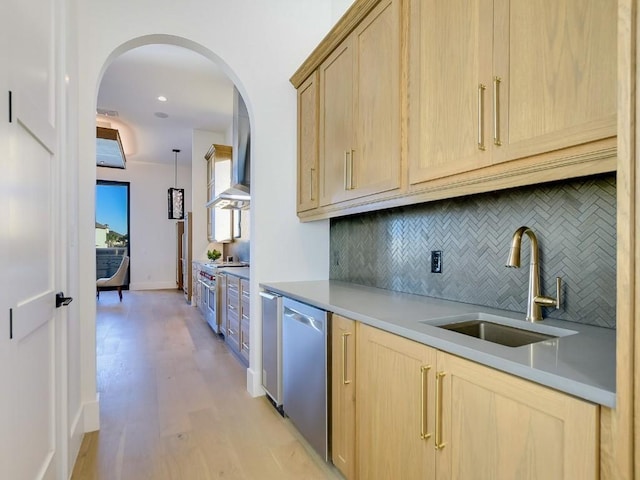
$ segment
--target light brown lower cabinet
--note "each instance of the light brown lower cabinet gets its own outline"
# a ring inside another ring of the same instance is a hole
[[[540,479],[597,479],[599,472],[598,441],[599,407],[554,390],[434,349],[422,344],[361,324],[358,328],[356,369],[357,380],[357,478],[370,480],[381,479]]]
[[[355,460],[356,438],[355,416],[356,400],[356,322],[333,313],[331,322],[332,374],[332,389],[331,442],[332,462],[340,471],[347,480],[352,480],[356,478],[356,464]]]

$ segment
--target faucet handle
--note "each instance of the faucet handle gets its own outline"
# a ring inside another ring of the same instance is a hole
[[[534,302],[538,305],[545,307],[555,307],[556,309],[560,309],[562,304],[562,297],[561,293],[562,289],[562,281],[561,277],[556,277],[556,298],[549,297],[540,295],[534,297]]]

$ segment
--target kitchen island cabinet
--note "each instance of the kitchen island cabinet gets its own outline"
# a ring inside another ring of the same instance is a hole
[[[473,478],[598,479],[598,440],[599,407],[592,404],[401,337],[360,323],[357,340],[357,434],[359,478],[375,479],[404,478],[467,479]]]
[[[356,409],[356,355],[355,351],[356,339],[356,322],[347,318],[334,314],[331,319],[331,369],[332,373],[331,408],[331,440],[332,462],[340,471],[347,480],[352,480],[356,478]]]
[[[249,357],[250,353],[250,284],[248,280],[244,279],[240,279],[240,309],[239,313],[240,319],[240,331],[239,346],[240,350],[239,352],[241,356],[248,365],[250,361]]]
[[[227,275],[227,293],[226,314],[226,330],[225,341],[230,349],[239,356],[240,352],[240,278],[231,275]]]

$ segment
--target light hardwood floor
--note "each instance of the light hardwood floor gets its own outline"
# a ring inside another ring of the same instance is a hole
[[[262,479],[339,479],[339,475],[308,448],[288,420],[282,418],[264,397],[253,398],[246,392],[246,371],[204,322],[196,309],[187,305],[178,291],[157,291],[153,292],[125,292],[122,304],[115,292],[104,292],[97,304],[97,341],[98,389],[100,393],[101,430],[85,436],[71,480],[99,479],[118,480],[155,480]]]

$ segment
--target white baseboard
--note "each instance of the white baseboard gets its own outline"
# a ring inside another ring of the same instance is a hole
[[[74,418],[69,430],[68,457],[68,462],[69,468],[68,477],[70,477],[73,471],[80,449],[84,435],[84,421],[83,408],[79,408]]]
[[[252,397],[257,397],[265,395],[265,391],[262,385],[262,376],[257,374],[253,369],[247,367],[247,390]]]
[[[100,423],[99,394],[97,394],[96,399],[90,402],[85,402],[83,405],[83,425],[84,433],[100,430]]]
[[[131,291],[132,290],[156,290],[173,289],[177,289],[177,285],[176,285],[175,281],[164,281],[162,282],[142,282],[130,283],[129,287]]]

